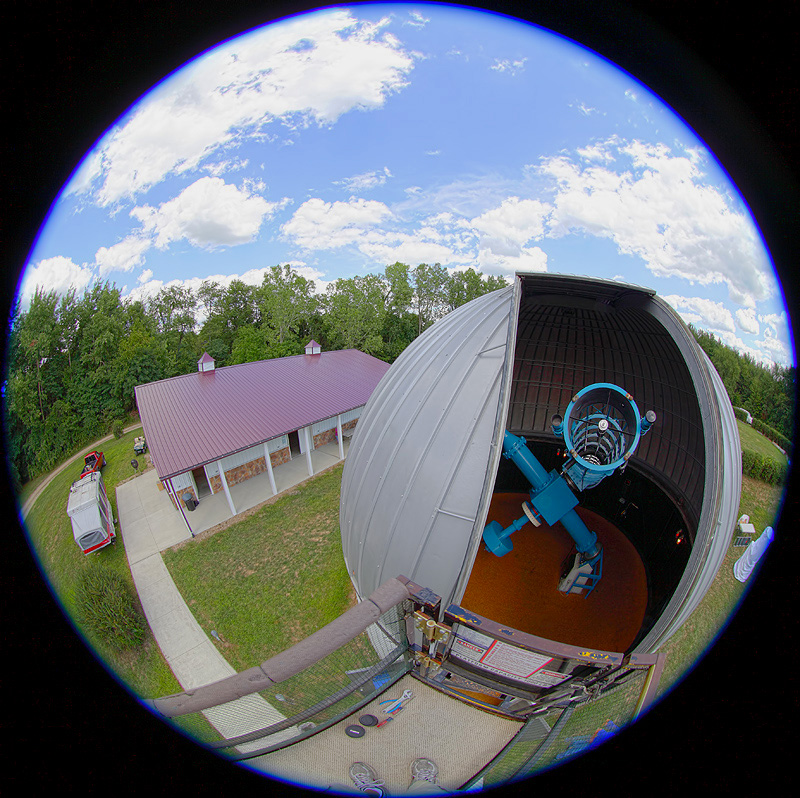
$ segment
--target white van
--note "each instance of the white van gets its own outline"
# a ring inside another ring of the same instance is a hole
[[[86,555],[114,542],[116,537],[111,508],[100,472],[93,472],[85,475],[71,485],[68,503],[67,514],[71,520],[75,542]]]

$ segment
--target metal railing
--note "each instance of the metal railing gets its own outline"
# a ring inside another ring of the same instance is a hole
[[[252,758],[298,742],[329,727],[366,704],[412,669],[414,661],[406,619],[412,612],[438,607],[438,597],[403,576],[389,580],[361,602],[307,638],[259,665],[211,684],[144,702],[156,713],[166,718],[204,717],[210,727],[205,744],[235,760]]]
[[[602,743],[606,739],[636,720],[653,702],[665,661],[665,654],[632,655],[626,664],[604,680],[577,689],[566,699],[545,707],[542,712],[532,714],[514,737],[482,771],[475,775],[463,788],[468,789],[478,785],[493,786],[525,778],[554,765],[563,763]]]
[[[664,663],[664,655],[627,655],[579,649],[510,630],[451,605],[438,624],[441,597],[401,576],[384,582],[371,596],[304,640],[255,667],[208,685],[146,702],[152,710],[166,718],[205,718],[211,731],[204,744],[234,760],[251,759],[300,742],[352,715],[411,671],[426,684],[485,711],[524,721],[514,738],[462,788],[499,784],[518,779],[582,753],[636,718],[653,700]],[[543,678],[551,687],[510,678],[488,662],[537,666],[543,651],[564,661],[560,673],[547,673]],[[471,660],[464,655],[470,645],[477,654],[482,648],[496,657]]]

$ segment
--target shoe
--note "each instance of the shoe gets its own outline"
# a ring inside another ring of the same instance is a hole
[[[427,781],[436,784],[437,782],[436,778],[438,774],[438,768],[432,760],[425,758],[418,758],[412,763],[411,768],[412,778],[416,781]]]
[[[367,764],[360,762],[354,762],[349,769],[349,773],[352,780],[358,789],[362,791],[368,791],[372,794],[380,796],[384,795],[384,781],[377,778],[377,773]]]

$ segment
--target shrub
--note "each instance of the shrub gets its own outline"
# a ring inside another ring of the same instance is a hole
[[[144,619],[135,607],[133,597],[124,579],[118,574],[100,565],[93,564],[81,575],[76,591],[77,609],[79,620],[87,631],[121,649],[133,648],[144,640],[146,626]]]
[[[753,428],[775,443],[791,457],[792,442],[784,435],[777,430],[758,419],[754,419],[752,424]]]
[[[117,420],[112,423],[112,433],[116,439],[120,439],[124,435],[124,430],[122,422]]]
[[[742,464],[743,474],[762,481],[772,485],[780,485],[785,481],[787,474],[787,468],[785,464],[780,463],[776,460],[769,458],[748,450],[742,451]]]

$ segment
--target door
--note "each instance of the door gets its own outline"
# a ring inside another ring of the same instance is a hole
[[[204,467],[200,467],[192,470],[192,475],[194,480],[196,491],[196,495],[198,500],[207,495],[211,495],[212,491],[206,475]]]

